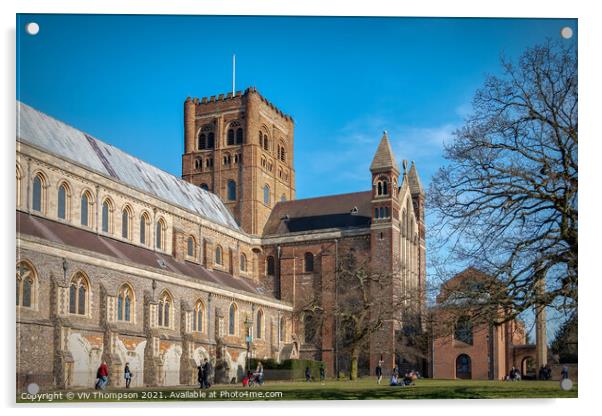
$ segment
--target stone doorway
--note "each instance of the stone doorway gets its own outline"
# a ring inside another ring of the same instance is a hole
[[[456,379],[472,379],[472,371],[471,358],[466,354],[462,354],[457,357],[456,362]]]

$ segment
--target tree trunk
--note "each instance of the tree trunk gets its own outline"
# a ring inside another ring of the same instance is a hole
[[[350,379],[355,381],[358,377],[358,368],[359,354],[359,350],[354,348],[351,355],[352,356],[351,361]]]

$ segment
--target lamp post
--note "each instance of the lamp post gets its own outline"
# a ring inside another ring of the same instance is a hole
[[[246,330],[246,335],[247,357],[247,371],[250,371],[251,359],[250,355],[252,338],[250,330],[253,324],[253,321],[247,316],[245,319],[244,323]]]

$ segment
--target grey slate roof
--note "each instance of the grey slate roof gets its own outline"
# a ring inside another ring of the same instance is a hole
[[[370,170],[373,171],[386,170],[392,168],[399,172],[400,170],[395,158],[389,142],[387,132],[385,131],[376,152],[372,162],[370,166]]]
[[[217,195],[202,189],[128,154],[113,146],[96,139],[25,104],[17,101],[17,140],[33,145],[60,157],[71,160],[90,169],[110,177],[131,187],[155,196],[167,202],[195,212],[211,221],[235,230],[240,229],[230,212]]]
[[[279,202],[275,206],[264,228],[263,236],[281,235],[298,232],[308,232],[334,228],[340,229],[359,228],[369,227],[371,223],[371,207],[372,191],[350,193]]]

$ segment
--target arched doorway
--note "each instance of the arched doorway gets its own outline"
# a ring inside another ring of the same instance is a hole
[[[535,361],[533,357],[529,356],[522,358],[521,364],[521,368],[520,369],[522,377],[527,379],[532,378],[536,378],[536,370]]]
[[[471,358],[466,354],[462,354],[457,357],[456,362],[456,378],[461,379],[472,379],[471,362]]]

